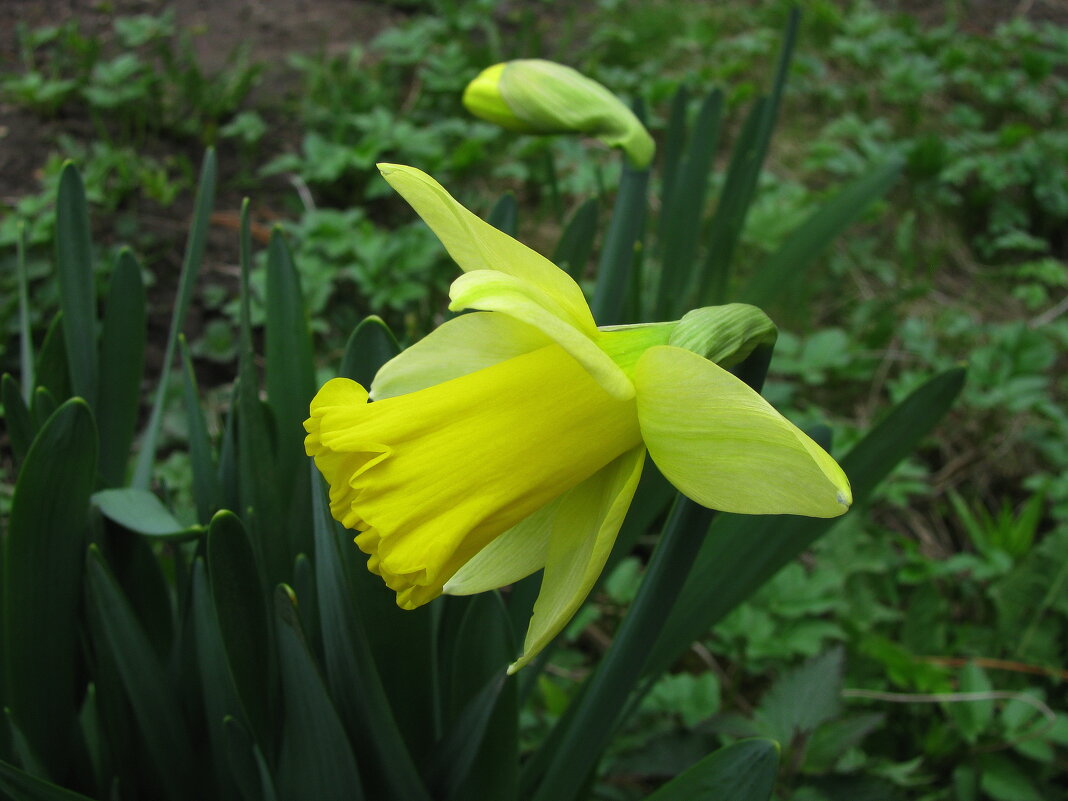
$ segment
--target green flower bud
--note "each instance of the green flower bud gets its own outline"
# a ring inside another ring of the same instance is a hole
[[[582,133],[596,137],[608,146],[622,149],[636,168],[646,168],[652,160],[656,147],[650,135],[634,114],[608,89],[569,67],[545,60],[531,59],[510,61],[487,68],[468,85],[463,96],[464,105],[474,115],[513,131],[535,134]]]

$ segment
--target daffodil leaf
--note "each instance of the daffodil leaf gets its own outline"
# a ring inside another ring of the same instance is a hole
[[[764,739],[752,739],[735,743],[716,751],[648,796],[647,801],[720,801],[725,798],[734,801],[770,801],[778,771],[779,747],[775,741]]]
[[[215,612],[225,649],[228,667],[242,705],[240,717],[248,722],[258,741],[266,749],[273,748],[275,728],[272,721],[271,700],[275,677],[270,659],[271,635],[263,591],[253,550],[240,519],[228,511],[220,511],[212,519],[207,536],[207,558]]]
[[[362,320],[353,331],[347,343],[338,375],[355,381],[365,387],[370,387],[378,371],[383,364],[398,355],[401,349],[394,335],[386,323],[377,316],[371,315]]]
[[[645,452],[643,447],[627,452],[562,497],[554,518],[541,591],[535,604],[521,656],[508,669],[514,672],[529,662],[569,621],[584,601],[602,572],[640,478]]]
[[[89,797],[61,787],[39,778],[5,761],[0,760],[0,790],[12,798],[19,799],[23,801],[93,801]]]
[[[183,383],[183,400],[185,405],[190,454],[193,493],[197,510],[197,520],[202,524],[206,524],[214,511],[220,507],[222,490],[202,407],[199,401],[196,378],[184,336],[180,340]]]
[[[93,545],[89,550],[88,575],[90,621],[94,641],[108,651],[116,666],[153,766],[163,780],[166,796],[176,801],[201,796],[198,788],[200,774],[194,769],[195,762],[190,747],[191,740],[175,689],[128,601],[107,567],[98,549]]]
[[[369,794],[381,786],[378,796],[416,801],[425,801],[429,798],[398,728],[367,638],[365,623],[372,620],[365,607],[357,607],[345,568],[348,561],[341,549],[356,550],[349,537],[339,535],[337,526],[330,518],[320,477],[316,473],[312,482],[317,591],[327,684],[355,750],[360,754],[374,754],[375,758],[367,761],[364,771]],[[368,572],[359,566],[365,577]]]
[[[36,364],[36,389],[47,388],[54,397],[66,399],[71,395],[67,363],[67,354],[64,342],[62,312],[58,312],[52,319],[45,335]],[[30,402],[31,408],[34,400],[31,394]]]
[[[804,275],[805,270],[826,247],[864,212],[873,202],[884,195],[896,182],[900,175],[902,166],[900,161],[892,160],[877,167],[849,184],[824,203],[789,236],[779,249],[758,265],[744,289],[739,294],[739,299],[765,308],[783,297],[792,298],[789,289],[796,286],[793,282]]]
[[[581,330],[592,331],[595,326],[581,289],[573,279],[542,256],[479,218],[461,205],[433,178],[419,170],[401,165],[380,164],[379,168],[387,182],[400,193],[436,234],[461,269],[465,271],[489,270],[508,274],[537,286],[551,298],[564,316]]]
[[[158,436],[163,422],[163,409],[167,394],[167,389],[178,341],[193,294],[196,277],[200,269],[207,241],[207,235],[213,206],[217,172],[214,148],[207,148],[203,160],[193,210],[193,223],[188,236],[179,282],[177,297],[173,311],[158,385],[149,418],[143,433],[132,479],[133,486],[145,489],[149,487],[155,456]]]
[[[516,679],[503,677],[503,668],[515,654],[511,625],[499,593],[491,592],[470,599],[453,637],[451,665],[447,677],[448,682],[446,734],[437,751],[442,758],[439,786],[446,788],[445,796],[455,801],[508,800],[516,797],[518,778],[518,745]]]
[[[673,319],[678,317],[696,282],[695,266],[702,216],[706,206],[706,196],[713,172],[712,165],[721,127],[725,96],[720,88],[715,88],[704,98],[686,152],[669,187],[665,187],[661,217],[660,236],[658,241],[661,265],[655,315],[659,319]]]
[[[240,788],[245,801],[277,801],[277,794],[274,787],[274,783],[261,750],[248,732],[236,718],[227,716],[224,720],[224,726],[227,738],[228,763],[233,776]]]
[[[371,386],[371,395],[376,401],[417,391],[476,371],[545,346],[552,341],[536,328],[506,315],[486,312],[475,312],[456,317],[446,322],[421,340],[384,364],[378,371]]]
[[[221,798],[237,798],[237,790],[231,770],[225,719],[240,712],[240,705],[227,662],[226,652],[211,596],[203,558],[199,556],[193,564],[190,583],[191,610],[196,648],[196,657],[202,684],[206,726],[213,764],[215,781]]]
[[[507,192],[500,197],[491,210],[487,222],[501,232],[514,237],[517,231],[518,221],[518,206],[515,194],[511,192]]]
[[[101,353],[99,394],[96,414],[100,431],[100,470],[108,484],[120,487],[123,483],[140,406],[146,332],[145,296],[139,264],[129,249],[122,249],[111,277],[100,347]]]
[[[31,445],[16,481],[7,532],[2,544],[3,642],[5,701],[20,723],[28,741],[45,762],[52,775],[64,776],[72,758],[70,740],[55,734],[70,731],[74,725],[76,688],[82,650],[78,632],[79,611],[83,591],[82,572],[90,494],[96,477],[97,435],[90,410],[82,399],[70,399],[48,418]]]
[[[186,525],[179,522],[154,494],[148,491],[131,487],[102,490],[93,494],[92,502],[104,516],[124,528],[143,535],[166,540],[181,541],[198,537],[205,530],[199,525]]]
[[[589,198],[574,212],[563,231],[553,254],[553,261],[577,280],[582,277],[591,255],[596,237],[599,212],[599,204],[597,198]]]
[[[624,164],[611,220],[603,243],[597,271],[597,282],[591,304],[592,313],[600,325],[615,325],[627,322],[629,316],[624,310],[628,292],[634,286],[631,277],[643,239],[649,179],[649,169],[636,169],[628,164]]]
[[[552,301],[539,286],[507,274],[495,271],[476,271],[465,274],[455,281],[450,289],[451,310],[471,308],[504,314],[538,329],[562,347],[586,369],[611,396],[624,400],[633,396],[634,389],[624,373],[592,340],[597,330],[583,331],[559,316],[552,307]]]
[[[63,331],[69,362],[71,385],[75,393],[95,408],[98,364],[96,326],[96,297],[93,273],[88,214],[83,181],[74,163],[66,162],[61,172],[56,204],[56,261],[61,307],[64,317]]]
[[[284,798],[312,798],[324,801],[362,801],[364,794],[354,755],[339,717],[316,666],[301,629],[295,597],[287,586],[280,584],[275,594],[280,672],[282,680],[285,726],[281,734],[276,780],[279,795]]]
[[[471,595],[503,587],[516,582],[545,567],[549,541],[560,499],[555,499],[499,536],[467,562],[445,585],[444,592],[453,595]]]
[[[30,413],[21,393],[18,381],[9,374],[5,373],[0,384],[0,400],[3,404],[5,425],[7,429],[13,457],[17,463],[21,463],[29,449],[32,442],[35,430]]]
[[[634,372],[639,420],[651,457],[669,481],[689,497],[707,507],[723,511],[750,514],[800,514],[817,517],[834,517],[847,510],[851,494],[845,474],[825,451],[781,415],[745,383],[713,363],[689,351],[672,347],[653,347],[641,357]]]

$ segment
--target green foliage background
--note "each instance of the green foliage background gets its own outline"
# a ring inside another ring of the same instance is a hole
[[[580,10],[551,4],[417,4],[403,22],[339,55],[297,53],[282,69],[294,91],[285,97],[263,91],[264,66],[242,51],[218,74],[201,69],[171,16],[117,18],[109,35],[86,35],[74,24],[20,33],[20,60],[1,77],[4,101],[48,121],[81,120],[41,146],[41,189],[8,199],[0,229],[4,369],[18,374],[17,246],[23,224],[31,330],[46,353],[45,332],[65,293],[93,296],[51,280],[56,195],[67,156],[78,160],[93,221],[96,292],[143,281],[151,308],[190,302],[190,366],[158,395],[158,483],[182,533],[210,523],[205,511],[254,488],[196,485],[197,442],[224,443],[236,356],[272,342],[259,328],[267,318],[271,264],[290,257],[268,224],[277,222],[291,246],[314,336],[319,379],[335,373],[351,332],[368,313],[380,314],[406,342],[436,325],[452,269],[432,237],[374,176],[375,160],[409,162],[431,173],[474,208],[568,266],[592,290],[602,238],[590,249],[564,245],[564,231],[607,230],[614,199],[629,189],[611,157],[575,140],[518,138],[466,117],[458,102],[465,81],[493,60],[535,55],[567,61],[629,98],[641,98],[664,160],[671,158],[673,121],[707,122],[708,154],[686,150],[682,166],[713,165],[712,182],[688,207],[707,213],[695,243],[673,235],[660,208],[641,264],[733,262],[731,283],[703,293],[761,302],[777,265],[809,259],[810,267],[766,306],[782,330],[764,393],[797,422],[834,427],[836,453],[846,452],[892,406],[939,373],[967,361],[970,377],[948,421],[872,495],[869,515],[854,514],[730,613],[653,685],[616,733],[595,798],[636,798],[734,736],[764,735],[783,743],[778,793],[799,800],[875,797],[1011,801],[1059,797],[1068,741],[1063,667],[1068,641],[1068,420],[1066,409],[1068,170],[1068,28],[1023,17],[972,21],[964,4],[923,20],[869,3],[808,2],[767,161],[754,186],[749,214],[738,221],[719,199],[733,178],[728,160],[758,95],[769,87],[788,8],[783,3],[670,4],[598,2]],[[521,743],[528,753],[563,716],[636,594],[652,546],[640,531],[635,554],[623,559],[532,686],[522,688]],[[221,210],[250,193],[263,255],[248,264],[249,328],[241,332],[235,230],[206,243],[206,268],[196,286],[175,281],[184,230],[148,222],[159,215],[190,216],[199,154],[208,143],[219,147]],[[875,192],[894,185],[828,248],[809,253],[795,234],[847,186]],[[1022,701],[903,704],[842,694],[843,689],[928,695],[991,690],[1027,693],[1049,706],[1053,720]],[[101,557],[89,553],[88,584],[101,608],[122,609]],[[203,420],[188,416],[182,398],[193,370],[208,386]],[[122,473],[133,428],[100,458],[101,472]],[[57,402],[69,391],[42,352],[37,369]],[[39,427],[53,407],[43,395],[26,409]],[[163,655],[161,617],[143,624]],[[666,197],[668,169],[654,175],[653,197]],[[285,670],[308,670],[290,642]],[[16,459],[4,452],[10,478],[2,503],[9,507]],[[303,569],[272,570],[295,586]],[[672,298],[645,293],[659,313]],[[8,423],[7,451],[17,453],[15,427]],[[280,595],[279,621],[292,620]]]

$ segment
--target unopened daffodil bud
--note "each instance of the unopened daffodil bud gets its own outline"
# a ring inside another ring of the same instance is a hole
[[[595,137],[610,147],[618,147],[624,151],[633,165],[639,169],[648,167],[656,150],[652,138],[632,111],[608,89],[569,67],[542,59],[523,59],[494,65],[481,72],[465,89],[463,100],[465,107],[474,115],[513,131],[535,134],[582,133]]]

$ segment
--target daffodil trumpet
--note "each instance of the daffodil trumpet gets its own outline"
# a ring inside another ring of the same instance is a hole
[[[674,487],[702,506],[727,512],[832,517],[844,513],[851,502],[849,483],[841,468],[827,453],[726,368],[774,340],[775,328],[760,310],[740,304],[699,309],[674,322],[598,328],[578,284],[550,261],[471,214],[427,174],[411,167],[383,164],[380,172],[429,225],[464,272],[450,287],[451,311],[475,310],[452,319],[381,367],[368,390],[343,377],[326,382],[312,401],[305,448],[329,484],[330,509],[337,521],[358,532],[355,542],[404,608],[414,608],[444,593],[463,595],[503,587],[539,570],[545,570],[520,657],[509,668],[513,672],[527,663],[566,625],[590,592],[604,566],[635,491],[647,453]]]

